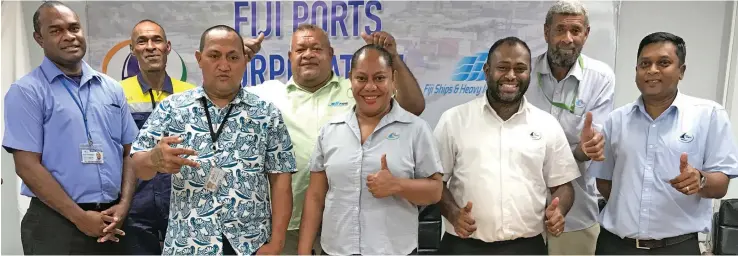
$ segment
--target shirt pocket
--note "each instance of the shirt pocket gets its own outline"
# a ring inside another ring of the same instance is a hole
[[[680,159],[682,153],[687,153],[688,157],[688,162],[696,168],[701,168],[702,159],[702,155],[699,154],[700,152],[699,138],[694,134],[698,134],[696,132],[679,130],[670,133],[666,138],[664,138],[667,149],[665,156],[670,157],[665,161],[674,162],[678,167]],[[696,165],[695,163],[700,163]]]
[[[512,148],[515,151],[510,153],[512,155],[517,156],[517,159],[512,159],[514,163],[518,163],[523,166],[520,168],[523,172],[521,175],[527,180],[542,180],[542,173],[544,162],[546,158],[546,141],[545,134],[539,131],[528,131],[525,135],[517,136],[517,137],[522,139],[516,143]]]
[[[578,142],[580,138],[580,124],[583,120],[581,115],[574,114],[568,111],[562,110],[562,113],[560,114],[559,121],[565,133],[568,142]]]
[[[122,110],[121,106],[115,103],[109,102],[95,102],[90,105],[90,110],[95,111],[95,115],[97,116],[100,121],[101,129],[105,130],[110,137],[115,141],[119,143],[121,142],[122,132]],[[90,124],[88,118],[88,125]]]

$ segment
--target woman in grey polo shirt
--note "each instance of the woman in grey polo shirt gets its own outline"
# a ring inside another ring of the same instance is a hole
[[[393,69],[393,56],[381,46],[370,44],[359,49],[352,57],[350,76],[352,91],[356,104],[353,110],[332,120],[321,129],[310,165],[311,175],[304,206],[299,237],[298,254],[310,254],[315,237],[322,222],[321,245],[324,252],[330,255],[404,255],[411,254],[417,249],[418,235],[418,206],[433,204],[440,200],[442,191],[441,165],[430,127],[425,121],[401,108],[393,98],[395,73]]]

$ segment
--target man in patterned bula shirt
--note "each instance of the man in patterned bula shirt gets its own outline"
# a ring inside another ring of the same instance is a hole
[[[172,174],[172,192],[169,219],[163,254],[192,255],[208,254],[243,255],[259,254],[276,255],[282,251],[292,206],[291,175],[296,169],[291,140],[278,108],[243,89],[240,84],[247,62],[242,38],[231,27],[220,25],[209,28],[203,33],[196,57],[203,74],[203,86],[173,95],[162,101],[145,123],[133,145],[132,156],[137,177],[146,180],[151,179],[158,172]]]

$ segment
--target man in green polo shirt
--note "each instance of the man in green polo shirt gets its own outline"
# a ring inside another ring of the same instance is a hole
[[[289,58],[293,75],[286,84],[276,80],[267,81],[261,84],[247,89],[266,100],[273,102],[281,111],[294,145],[298,172],[292,176],[293,202],[293,210],[283,254],[297,255],[297,241],[305,194],[309,181],[308,163],[314,148],[316,139],[320,129],[330,119],[351,109],[355,103],[351,90],[351,81],[332,73],[332,58],[334,54],[327,33],[319,27],[311,24],[303,24],[293,32]],[[386,48],[393,56],[393,67],[396,71],[396,88],[395,97],[402,108],[416,115],[420,115],[425,107],[425,100],[416,79],[397,53],[395,39],[387,32],[376,32],[369,35],[362,33],[362,37],[367,44],[377,44]],[[260,48],[260,40],[244,40],[247,47],[255,54]],[[316,241],[316,253],[320,253],[319,245]]]

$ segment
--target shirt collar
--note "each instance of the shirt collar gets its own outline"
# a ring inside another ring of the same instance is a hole
[[[395,99],[392,99],[391,102],[392,109],[383,117],[375,130],[377,130],[383,126],[390,124],[394,122],[406,123],[410,123],[413,121],[410,113],[405,110],[399,105]],[[351,111],[347,112],[344,118],[335,120],[330,123],[349,123],[356,118],[356,105],[354,105]]]
[[[245,88],[241,87],[237,95],[230,104],[245,104],[249,106],[253,107],[258,105],[258,100],[259,100],[257,96],[247,91]],[[194,89],[193,96],[198,100],[203,97],[212,102],[207,95],[204,90],[204,86],[198,86]]]
[[[584,59],[585,59],[584,55],[580,54],[575,63],[569,71],[565,78],[569,76],[574,76],[577,80],[582,81],[583,79],[583,70],[585,63]],[[544,53],[537,61],[536,72],[542,75],[550,75],[552,72],[547,60],[547,54],[549,53]]]
[[[166,92],[170,94],[173,94],[173,84],[171,78],[165,73],[164,83],[162,89],[162,91]],[[135,76],[143,92],[147,92],[151,90],[152,89],[150,85],[145,82],[142,76],[142,75],[139,74]]]
[[[478,97],[480,98],[478,99],[482,101],[481,108],[482,106],[482,111],[487,110],[491,111],[497,118],[500,118],[496,111],[492,108],[487,98],[486,92],[483,97]],[[529,106],[529,104],[525,96],[524,95],[521,99],[521,103],[517,112],[512,115],[508,120],[509,120],[522,113],[527,110],[528,110]]]
[[[678,91],[676,96],[674,100],[671,105],[667,108],[665,112],[673,108],[675,108],[678,110],[682,109],[682,110],[687,108],[689,107],[689,103],[687,98],[685,95]],[[643,113],[647,113],[645,109],[645,106],[643,102],[643,97],[641,94],[636,100],[636,101],[632,103],[633,105],[629,112],[632,112],[636,110],[636,109],[640,109]]]
[[[331,78],[324,86],[312,93],[316,93],[324,89],[332,86],[336,86],[340,85],[340,82],[342,78],[332,73]],[[305,90],[295,82],[293,77],[291,77],[288,81],[286,85],[287,85],[287,93],[292,92],[297,90],[304,91],[306,91]]]
[[[60,76],[66,76],[51,60],[46,57],[45,56],[40,66],[41,70],[46,78],[48,83],[52,83],[54,79]],[[97,78],[99,82],[101,79],[100,74],[91,68],[84,60],[80,60],[82,68],[82,76],[81,80],[80,85],[86,84],[91,78]]]

